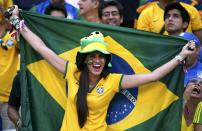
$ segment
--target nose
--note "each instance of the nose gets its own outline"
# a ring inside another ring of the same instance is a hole
[[[168,20],[172,20],[173,18],[171,14],[168,18]]]
[[[113,17],[112,13],[110,13],[108,18],[113,18]]]
[[[98,57],[94,57],[93,61],[95,62],[99,62],[100,60],[100,58]]]

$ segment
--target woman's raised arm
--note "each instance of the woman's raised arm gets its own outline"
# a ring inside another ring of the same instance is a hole
[[[196,51],[195,43],[193,42],[187,42],[189,43],[185,45],[179,55],[178,55],[174,58],[168,62],[156,69],[150,73],[146,74],[140,74],[128,75],[124,75],[121,83],[121,87],[124,89],[129,88],[136,87],[140,85],[155,81],[159,80],[160,79],[170,72],[180,63],[188,56],[192,54]]]
[[[47,47],[41,39],[29,29],[25,26],[21,31],[20,29],[20,33],[30,45],[33,49],[37,51],[40,55],[52,65],[59,71],[63,73],[65,73],[65,72],[66,63],[67,61],[63,59],[58,56],[57,55],[57,54]],[[11,18],[13,17],[15,20],[15,17],[18,18],[19,12],[18,8],[15,4],[15,7],[12,14]]]

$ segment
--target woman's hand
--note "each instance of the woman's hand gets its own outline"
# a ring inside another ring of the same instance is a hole
[[[182,49],[180,53],[178,54],[184,57],[185,58],[188,56],[193,54],[196,50],[196,45],[194,41],[189,41]]]

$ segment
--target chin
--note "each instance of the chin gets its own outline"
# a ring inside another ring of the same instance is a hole
[[[92,72],[93,75],[97,76],[101,75],[101,72]]]

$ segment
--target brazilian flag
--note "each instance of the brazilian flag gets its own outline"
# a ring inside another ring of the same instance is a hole
[[[172,59],[181,49],[186,42],[185,40],[175,37],[167,36],[120,27],[106,25],[95,23],[90,23],[83,21],[74,21],[61,18],[53,18],[50,16],[42,16],[34,13],[22,11],[20,14],[24,19],[27,26],[43,40],[47,46],[55,52],[61,57],[70,61],[75,62],[75,57],[78,50],[80,39],[88,35],[94,31],[100,31],[105,35],[105,40],[109,45],[109,50],[112,54],[112,67],[109,68],[110,72],[114,72],[128,74],[148,73]],[[116,94],[109,107],[106,120],[109,126],[110,131],[124,131],[180,131],[182,110],[183,78],[183,73],[182,68],[180,65],[161,80],[136,87],[126,90],[122,90]],[[21,36],[20,41],[21,46],[22,98],[22,111],[23,131],[59,131],[61,126],[66,105],[67,94],[68,90],[67,83],[64,79],[64,75],[60,73],[50,65],[35,51],[29,46],[25,40]]]

